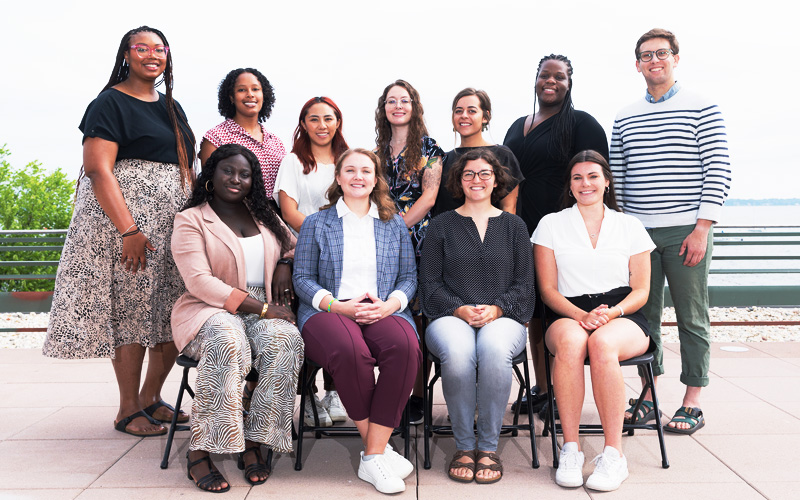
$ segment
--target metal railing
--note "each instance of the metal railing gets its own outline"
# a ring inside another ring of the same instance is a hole
[[[715,307],[771,306],[784,307],[791,306],[800,307],[800,279],[786,279],[800,273],[800,226],[716,226],[714,230],[714,250],[710,275],[722,277],[762,276],[768,281],[764,284],[747,284],[713,285],[709,287],[710,304]],[[34,273],[2,274],[2,268],[21,267],[57,266],[59,261],[24,260],[18,261],[2,259],[4,252],[25,252],[58,251],[62,250],[67,229],[54,230],[0,230],[0,280],[55,280],[55,274],[38,274]],[[51,306],[52,292],[0,292],[0,312],[48,312]],[[800,325],[800,321],[784,322],[724,322],[724,324],[765,324],[774,325],[785,324]],[[665,305],[672,306],[667,286],[665,293]],[[0,328],[0,332],[22,330],[16,329]],[[669,326],[675,323],[664,323]]]

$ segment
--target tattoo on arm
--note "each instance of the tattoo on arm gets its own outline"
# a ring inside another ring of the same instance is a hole
[[[423,172],[422,186],[424,192],[430,189],[437,191],[439,187],[441,179],[442,167],[440,158],[434,157],[429,160]]]

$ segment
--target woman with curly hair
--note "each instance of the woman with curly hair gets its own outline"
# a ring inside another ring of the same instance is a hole
[[[211,154],[203,167],[192,195],[181,212],[176,215],[172,252],[188,290],[173,307],[172,322],[176,345],[183,354],[199,361],[192,413],[191,437],[187,459],[188,475],[200,489],[216,492],[228,491],[230,485],[212,463],[208,454],[239,453],[239,468],[244,470],[244,477],[252,485],[264,483],[271,472],[261,453],[262,444],[282,454],[292,451],[291,428],[298,374],[303,361],[303,341],[295,325],[295,316],[288,307],[280,305],[291,278],[291,261],[295,240],[265,198],[257,157],[245,147],[231,144],[221,146]],[[252,367],[258,371],[259,378],[252,395],[249,411],[245,412],[241,396],[246,376]]]
[[[212,152],[223,144],[239,144],[249,149],[255,154],[259,161],[267,198],[272,201],[275,181],[281,162],[286,154],[284,145],[278,137],[265,129],[262,123],[270,116],[275,100],[273,87],[264,75],[255,68],[240,68],[230,71],[219,85],[218,96],[218,111],[227,120],[207,131],[201,143],[199,156],[202,164],[206,161]]]
[[[413,322],[407,306],[416,289],[416,266],[410,238],[392,200],[377,155],[364,149],[351,149],[341,155],[336,164],[335,181],[328,191],[329,204],[320,211],[307,217],[300,231],[293,279],[300,302],[298,321],[306,347],[306,356],[330,372],[338,388],[344,406],[358,429],[364,443],[358,474],[359,478],[371,483],[382,493],[394,493],[406,490],[403,479],[413,471],[413,464],[394,451],[388,442],[393,430],[398,425],[422,358]],[[376,363],[380,372],[376,382],[374,372]]]
[[[172,95],[172,53],[163,32],[143,25],[124,34],[120,43],[111,77],[101,93],[88,107],[79,128],[83,133],[83,174],[77,190],[74,210],[57,275],[49,326],[43,354],[59,358],[111,357],[121,397],[114,425],[115,430],[141,437],[167,433],[160,421],[171,421],[174,410],[160,398],[161,389],[177,355],[170,322],[170,309],[185,288],[169,252],[174,219],[192,185],[195,142],[184,112]],[[140,388],[145,350],[150,356],[146,376]],[[189,416],[180,412],[178,422],[186,422]],[[165,95],[154,88],[163,81]]]
[[[498,440],[511,388],[513,358],[525,348],[526,336],[524,323],[530,318],[535,302],[532,254],[524,222],[517,216],[501,210],[497,205],[515,184],[508,170],[488,148],[470,148],[456,161],[448,176],[447,187],[461,205],[436,217],[430,225],[422,255],[420,274],[420,286],[423,310],[431,321],[426,332],[427,347],[441,360],[442,387],[453,429],[457,450],[448,467],[448,477],[459,482],[495,483],[503,477],[503,467],[498,452]]]
[[[382,165],[385,166],[390,192],[405,223],[409,229],[417,258],[419,258],[422,241],[430,219],[430,211],[435,203],[441,177],[441,162],[444,152],[428,134],[423,117],[424,112],[418,92],[405,80],[397,80],[385,88],[378,102],[375,114],[376,124],[376,152]]]
[[[386,172],[391,195],[410,233],[418,267],[424,236],[431,219],[431,210],[435,204],[441,178],[443,151],[429,135],[423,119],[424,110],[418,93],[411,84],[403,80],[396,80],[385,88],[378,102],[375,114],[376,122],[377,146],[375,151]],[[423,413],[421,393],[423,389],[422,372],[420,372],[411,401],[410,422],[415,425],[422,422]],[[421,330],[422,318],[418,300],[411,303],[411,312],[415,316],[417,328]]]

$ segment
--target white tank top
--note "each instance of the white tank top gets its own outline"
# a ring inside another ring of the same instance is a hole
[[[246,277],[248,287],[264,287],[264,246],[261,234],[250,237],[238,238],[245,257]]]

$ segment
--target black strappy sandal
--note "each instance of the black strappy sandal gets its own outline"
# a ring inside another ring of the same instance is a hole
[[[230,490],[230,484],[218,470],[214,468],[209,455],[207,455],[195,461],[189,461],[189,453],[187,450],[187,476],[201,490],[213,493],[222,493]],[[204,461],[208,461],[209,473],[198,480],[194,479],[191,474],[191,469]],[[216,482],[224,482],[229,484],[226,487],[218,490],[210,489],[210,487]]]
[[[252,485],[256,485],[263,484],[268,479],[271,472],[271,468],[266,463],[261,453],[260,445],[249,447],[244,452],[240,453],[238,461],[238,467],[240,470],[244,470],[244,476],[248,483]],[[251,452],[255,452],[257,461],[245,467],[244,462],[244,456]],[[260,475],[264,471],[267,475],[266,479],[254,481],[250,479],[252,475]]]

